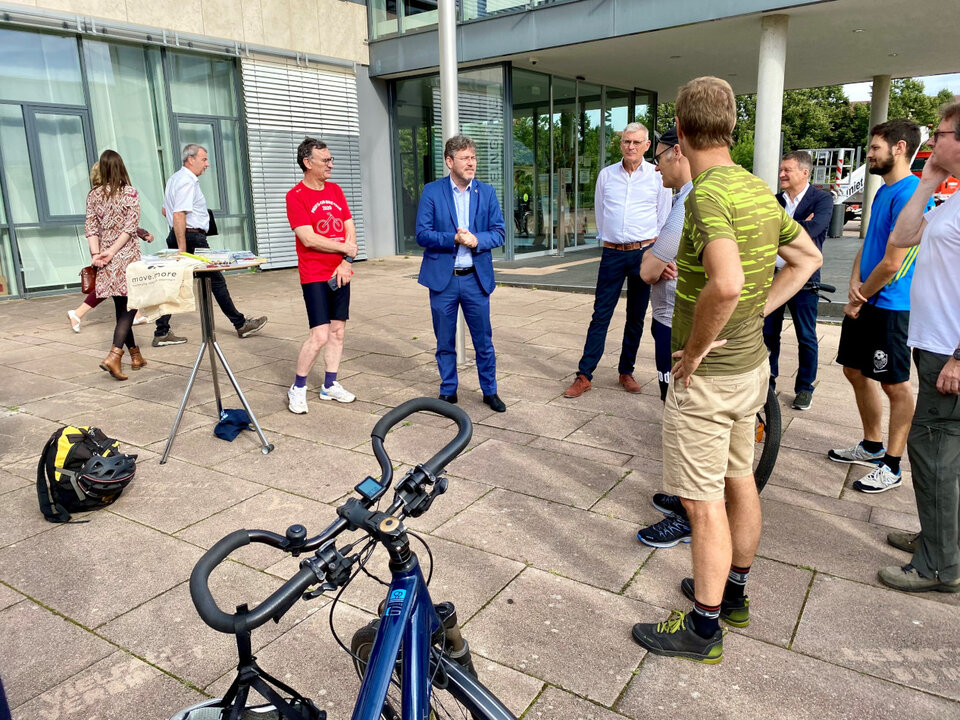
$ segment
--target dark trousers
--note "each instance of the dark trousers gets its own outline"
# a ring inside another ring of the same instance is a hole
[[[458,383],[456,349],[456,329],[458,308],[462,308],[475,352],[480,386],[484,395],[497,394],[495,353],[492,341],[492,327],[490,319],[490,297],[482,290],[477,275],[473,274],[454,277],[442,292],[430,291],[430,303],[434,330],[437,341],[436,358],[441,379],[440,394],[451,395],[457,393]]]
[[[780,350],[782,329],[785,315],[785,309],[789,309],[793,321],[798,343],[799,366],[794,387],[796,393],[804,391],[813,392],[817,375],[818,357],[817,319],[818,305],[818,297],[814,292],[800,291],[783,306],[779,307],[765,319],[763,330],[763,338],[769,353],[771,383],[774,383],[778,375],[778,365]]]
[[[919,379],[919,388],[915,413],[908,439],[908,449],[921,532],[911,563],[925,578],[939,577],[942,583],[960,579],[960,395],[941,395],[936,387],[938,377],[949,356],[914,348],[913,354]]]
[[[209,274],[213,296],[220,308],[235,328],[240,328],[245,322],[245,316],[237,310],[232,300],[223,274],[218,271]],[[186,252],[195,253],[197,249],[209,248],[205,234],[187,232],[185,237],[186,243]],[[170,315],[163,315],[157,319],[155,326],[155,336],[159,337],[167,335],[170,329]],[[166,241],[168,248],[174,249],[178,248],[175,233],[171,230],[167,237]]]
[[[603,353],[608,327],[626,280],[627,286],[626,320],[619,363],[619,374],[632,374],[643,329],[644,318],[649,300],[650,286],[640,278],[640,264],[645,250],[622,251],[604,248],[598,272],[593,315],[588,330],[582,357],[577,371],[590,381]]]
[[[671,327],[652,319],[651,326],[651,333],[654,339],[655,347],[655,362],[657,370],[661,399],[665,402],[670,379],[670,374],[674,363],[671,351]]]

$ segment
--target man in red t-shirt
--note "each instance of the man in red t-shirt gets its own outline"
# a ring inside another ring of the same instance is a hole
[[[307,376],[321,350],[324,354],[325,378],[318,394],[321,400],[334,400],[347,403],[356,399],[336,379],[343,346],[345,323],[348,318],[350,291],[349,283],[353,272],[351,264],[357,253],[356,229],[343,192],[339,186],[329,181],[334,160],[325,142],[306,137],[298,147],[297,162],[304,174],[303,180],[286,194],[287,218],[295,234],[301,286],[309,320],[310,334],[302,345],[298,356],[295,381],[288,391],[288,408],[297,415],[307,413],[306,390]]]

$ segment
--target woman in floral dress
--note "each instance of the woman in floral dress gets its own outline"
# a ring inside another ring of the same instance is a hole
[[[95,292],[97,298],[113,297],[117,318],[111,350],[100,366],[118,380],[127,380],[122,371],[123,345],[129,349],[132,369],[137,370],[147,364],[135,343],[132,326],[136,311],[127,307],[126,269],[128,265],[140,259],[139,241],[137,231],[140,214],[139,194],[132,186],[121,156],[113,150],[105,150],[100,157],[99,164],[102,184],[90,191],[87,200],[85,232],[92,257],[92,263],[97,269]]]

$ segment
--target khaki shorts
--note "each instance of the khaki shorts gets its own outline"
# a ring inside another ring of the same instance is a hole
[[[765,402],[769,381],[769,365],[765,362],[753,370],[740,375],[706,376],[693,375],[689,387],[684,388],[681,382],[671,382],[665,403],[662,434],[664,491],[692,500],[720,500],[724,498],[725,477],[744,477],[752,474],[755,442],[755,416]]]

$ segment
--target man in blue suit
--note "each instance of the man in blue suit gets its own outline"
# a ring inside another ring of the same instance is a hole
[[[815,291],[802,289],[766,318],[763,331],[765,343],[770,353],[771,386],[777,378],[781,336],[785,307],[789,308],[798,341],[799,365],[795,382],[795,397],[792,407],[798,410],[808,410],[811,406],[818,365],[818,340],[816,328],[818,305],[818,297]],[[775,196],[787,213],[803,227],[821,252],[833,211],[833,198],[831,194],[810,185],[809,180],[812,169],[812,160],[809,152],[795,151],[783,156],[779,169],[779,183],[782,190]],[[819,268],[810,278],[810,282],[820,282]]]
[[[491,250],[504,244],[504,219],[493,187],[475,179],[477,162],[475,142],[458,134],[447,141],[444,150],[444,159],[451,175],[425,185],[419,204],[416,225],[417,244],[425,248],[418,281],[429,289],[434,330],[437,341],[436,355],[441,381],[439,399],[456,404],[458,383],[455,340],[458,308],[462,308],[475,350],[477,367],[484,403],[497,412],[504,412],[507,408],[497,394],[495,351],[493,347],[489,297],[495,287]]]

